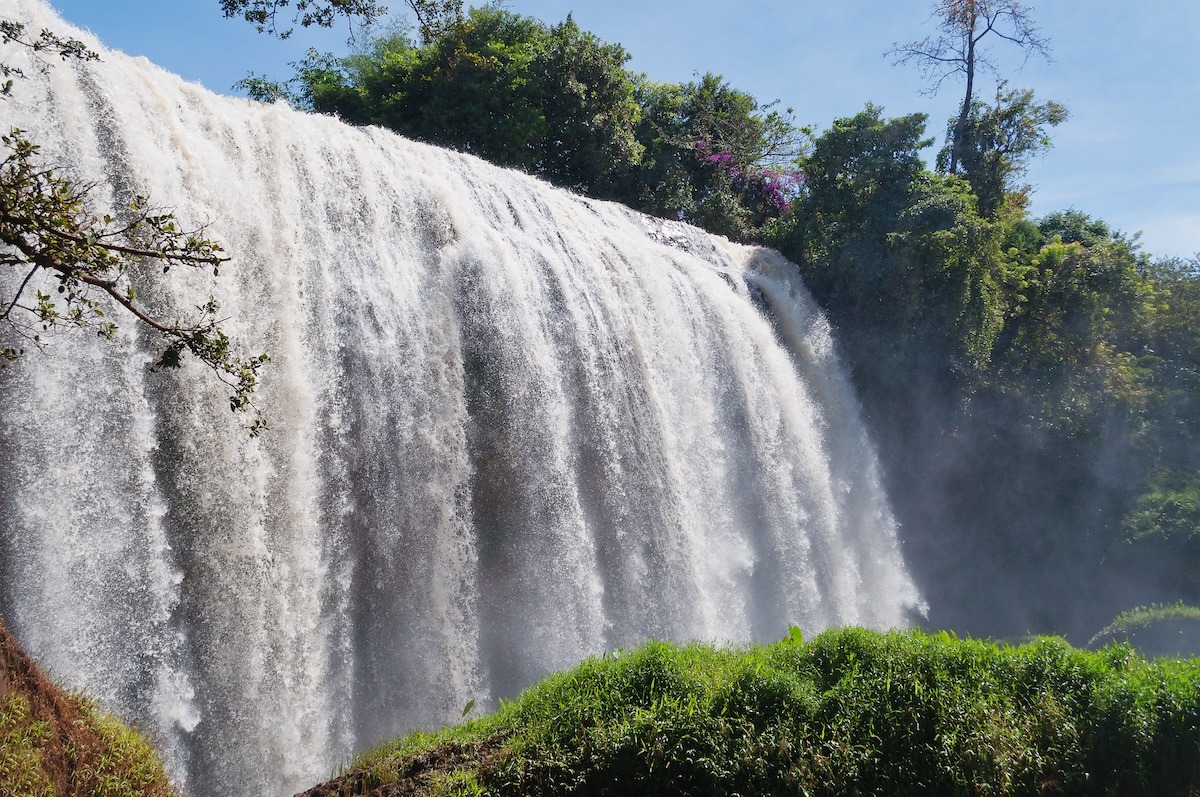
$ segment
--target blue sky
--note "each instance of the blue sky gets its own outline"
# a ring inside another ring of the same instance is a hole
[[[1013,87],[1034,89],[1038,97],[1067,104],[1071,117],[1055,131],[1055,147],[1033,163],[1026,178],[1035,188],[1031,210],[1037,215],[1070,207],[1104,219],[1127,234],[1142,232],[1143,248],[1155,255],[1192,256],[1200,250],[1200,0],[1030,0],[1033,15],[1050,44],[1054,61],[1031,60],[1025,65],[1016,47],[996,45],[995,57]],[[930,134],[940,136],[960,97],[961,83],[948,82],[935,98],[922,95],[925,84],[916,68],[894,65],[884,54],[894,43],[914,40],[934,31],[930,0],[744,0],[736,5],[726,0],[508,0],[507,9],[555,23],[572,11],[578,24],[607,41],[622,43],[633,57],[629,66],[662,81],[686,81],[707,71],[721,74],[734,86],[794,110],[797,121],[823,130],[837,117],[853,115],[869,101],[882,106],[888,115],[927,112]],[[222,94],[249,71],[282,78],[307,47],[345,52],[348,29],[299,33],[284,43],[255,33],[247,23],[223,19],[216,0],[49,0],[67,21],[94,32],[107,46],[146,58]],[[978,94],[990,98],[995,83],[989,76]]]

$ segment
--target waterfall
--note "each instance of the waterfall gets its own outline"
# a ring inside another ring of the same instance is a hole
[[[227,390],[196,362],[162,373],[146,368],[157,340],[125,314],[112,343],[82,331],[57,333],[0,375],[0,611],[26,647],[60,681],[87,691],[153,736],[178,782],[195,795],[289,794],[327,775],[352,752],[407,729],[448,724],[475,698],[481,708],[587,656],[655,637],[740,642],[778,638],[791,622],[811,633],[833,625],[904,626],[921,601],[899,555],[896,530],[855,398],[826,323],[790,264],[777,255],[569,193],[472,158],[329,118],[212,94],[139,59],[104,50],[36,0],[0,0],[0,15],[84,39],[101,51],[102,61],[29,68],[0,114],[43,146],[43,160],[90,184],[97,213],[142,193],[223,244],[232,259],[218,276],[184,269],[142,277],[139,292],[168,318],[216,295],[231,335],[249,353],[270,352],[258,398],[274,429],[254,439],[228,407]],[[0,273],[5,298],[20,280]],[[14,63],[25,55],[9,45],[2,59]]]

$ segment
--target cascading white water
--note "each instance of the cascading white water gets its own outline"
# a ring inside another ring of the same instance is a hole
[[[137,192],[208,228],[234,258],[219,278],[193,273],[151,279],[141,290],[167,316],[216,294],[239,343],[272,356],[259,397],[274,430],[250,440],[213,377],[191,362],[178,372],[147,372],[154,340],[127,318],[113,345],[81,333],[60,335],[0,376],[0,609],[23,642],[59,679],[90,692],[152,733],[187,789],[201,795],[292,793],[325,775],[350,752],[391,733],[452,721],[471,698],[483,706],[587,655],[654,637],[740,641],[778,638],[792,622],[811,632],[833,625],[901,626],[921,602],[897,551],[896,530],[847,378],[836,360],[828,327],[787,262],[779,256],[548,187],[534,179],[372,129],[212,94],[139,60],[104,51],[99,64],[58,64],[19,83],[0,115],[44,145],[44,158],[93,183],[96,208],[118,207]],[[37,0],[0,0],[0,16],[82,37]]]

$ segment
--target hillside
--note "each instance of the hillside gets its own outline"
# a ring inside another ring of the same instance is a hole
[[[7,797],[90,797],[97,794],[113,797],[168,797],[173,793],[161,761],[142,735],[127,727],[81,696],[68,694],[55,685],[20,646],[6,626],[0,620],[0,795]]]

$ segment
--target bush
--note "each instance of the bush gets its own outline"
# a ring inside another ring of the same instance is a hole
[[[1145,659],[1121,644],[1095,652],[1076,649],[1056,637],[1013,646],[914,631],[885,633],[845,629],[829,631],[804,644],[798,632],[774,645],[732,649],[653,642],[635,650],[588,660],[571,671],[550,677],[492,715],[434,735],[413,736],[376,750],[338,781],[344,790],[312,793],[362,793],[346,787],[365,768],[395,772],[403,794],[472,793],[527,795],[683,794],[1185,794],[1200,787],[1200,659]]]

